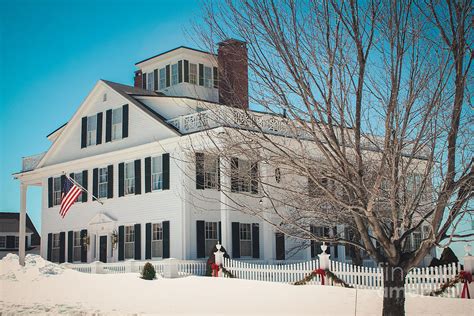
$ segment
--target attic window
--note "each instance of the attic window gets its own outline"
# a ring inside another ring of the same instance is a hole
[[[104,93],[103,96],[103,102],[106,102],[107,100],[107,93]]]

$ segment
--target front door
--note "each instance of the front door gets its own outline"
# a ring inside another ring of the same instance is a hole
[[[107,236],[100,236],[100,248],[99,246],[100,251],[99,258],[101,262],[106,263],[107,261]]]

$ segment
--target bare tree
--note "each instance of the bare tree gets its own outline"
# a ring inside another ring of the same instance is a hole
[[[226,195],[227,207],[257,216],[286,234],[301,239],[345,244],[363,251],[376,261],[385,265],[383,315],[404,315],[404,287],[406,274],[424,258],[433,247],[445,247],[454,241],[473,240],[473,230],[462,230],[463,221],[471,220],[474,173],[473,158],[472,106],[469,102],[472,88],[473,31],[472,0],[445,1],[336,1],[332,0],[312,1],[236,1],[228,0],[224,2],[211,2],[205,8],[204,23],[196,29],[201,41],[213,48],[215,43],[230,37],[242,39],[247,43],[250,70],[249,81],[251,102],[254,110],[262,110],[271,115],[243,109],[225,110],[217,106],[209,108],[214,121],[225,127],[219,130],[209,129],[205,138],[193,137],[191,142],[194,152],[202,151],[220,158],[221,173],[233,180],[229,183],[220,183],[221,194]],[[347,231],[318,235],[309,228],[314,222],[329,227],[344,225]],[[247,176],[236,175],[232,164],[235,157],[249,161]],[[410,244],[411,236],[421,230],[422,239],[418,246]],[[262,207],[255,209],[254,204],[262,200]],[[276,172],[283,181],[275,181]],[[219,80],[226,80],[224,73]]]

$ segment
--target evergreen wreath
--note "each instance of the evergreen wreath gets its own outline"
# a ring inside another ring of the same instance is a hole
[[[469,277],[467,273],[464,271],[459,272],[456,276],[444,283],[439,288],[428,293],[426,294],[429,296],[437,296],[441,295],[447,291],[448,289],[453,287],[458,283],[467,281],[469,284],[472,280],[472,275]]]
[[[346,288],[352,288],[354,287],[350,285],[345,282],[345,281],[341,279],[328,269],[324,270],[324,272],[328,278],[332,279],[333,283],[340,285]],[[311,281],[311,280],[319,274],[314,270],[302,279],[294,283],[294,285],[304,285]]]

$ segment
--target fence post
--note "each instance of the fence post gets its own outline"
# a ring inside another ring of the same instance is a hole
[[[471,254],[472,248],[468,243],[464,248],[464,249],[466,253],[464,259],[464,271],[474,274],[474,256]],[[471,282],[468,286],[469,291],[470,295],[470,299],[474,299],[474,282]]]
[[[216,246],[217,250],[217,252],[214,252],[215,258],[215,264],[219,266],[218,277],[222,277],[222,270],[220,267],[223,263],[224,256],[224,252],[221,251],[221,244],[218,242]]]
[[[104,274],[103,263],[99,261],[96,261],[91,263],[91,273],[94,274]]]
[[[177,260],[173,258],[168,258],[170,259],[163,260],[165,261],[164,265],[164,269],[163,274],[165,278],[177,278],[178,276],[178,262]]]
[[[330,255],[326,253],[327,247],[327,246],[324,241],[323,244],[321,246],[322,253],[318,255],[319,257],[319,268],[325,270],[330,268],[330,264],[329,259]]]

